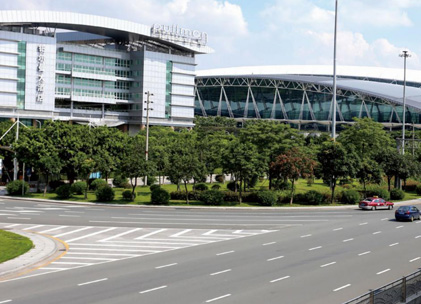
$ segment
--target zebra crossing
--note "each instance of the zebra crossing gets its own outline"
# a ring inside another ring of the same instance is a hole
[[[4,228],[34,232],[48,235],[63,241],[68,245],[68,252],[59,259],[34,271],[31,275],[61,271],[111,262],[174,250],[206,244],[230,240],[272,232],[276,230],[225,230],[162,228],[105,227],[93,226],[71,226],[20,224],[0,223],[0,229]]]

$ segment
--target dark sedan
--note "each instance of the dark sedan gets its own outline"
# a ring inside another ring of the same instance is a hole
[[[416,220],[420,220],[420,211],[417,207],[413,206],[400,206],[395,212],[395,218],[397,221],[402,220],[408,220],[412,222],[412,221]]]

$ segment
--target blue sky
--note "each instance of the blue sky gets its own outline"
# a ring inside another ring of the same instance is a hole
[[[167,24],[177,24],[181,26],[206,32],[209,36],[209,44],[216,53],[197,56],[198,69],[206,69],[239,66],[304,64],[309,65],[332,64],[333,54],[334,0],[168,0],[17,0],[1,2],[0,9],[39,9],[69,11],[113,17],[150,25],[154,23]],[[339,0],[338,65],[395,67],[399,68],[403,66],[403,60],[398,55],[403,49],[408,49],[412,55],[408,62],[408,69],[421,69],[419,54],[421,54],[421,0]]]

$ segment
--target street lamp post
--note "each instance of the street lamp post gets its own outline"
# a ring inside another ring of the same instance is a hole
[[[401,151],[403,156],[405,152],[405,125],[406,113],[405,115],[406,107],[406,59],[411,56],[407,50],[404,50],[399,56],[404,58],[404,76],[403,95],[403,110],[402,129],[402,147]]]
[[[336,59],[337,39],[337,18],[338,0],[335,0],[335,16],[334,37],[334,50],[333,71],[333,90],[332,111],[332,137],[335,142],[336,134],[336,93],[337,89],[336,80]]]
[[[154,102],[152,101],[150,101],[150,96],[153,96],[153,94],[148,91],[144,93],[147,95],[146,106],[147,107],[143,109],[146,111],[146,137],[145,156],[145,160],[148,161],[149,137],[149,111],[152,111],[153,109],[154,108],[150,108],[150,104]],[[145,176],[145,185],[147,185],[147,176]]]

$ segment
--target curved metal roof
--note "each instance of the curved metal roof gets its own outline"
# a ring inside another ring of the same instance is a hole
[[[149,40],[153,40],[169,46],[175,46],[198,54],[203,53],[210,53],[214,51],[208,46],[180,42],[176,42],[157,37],[151,36],[151,26],[136,23],[112,18],[92,15],[68,12],[46,11],[14,11],[0,10],[0,25],[6,25],[17,26],[26,25],[44,27],[56,28],[90,33],[113,38],[117,40],[130,41]]]
[[[403,85],[393,83],[393,81],[403,81],[403,71],[398,69],[391,69],[367,67],[345,67],[343,66],[338,68],[338,73],[337,86],[338,90],[348,90],[358,92],[362,94],[387,100],[398,105],[403,105]],[[269,67],[248,67],[221,69],[202,71],[197,71],[197,78],[259,78],[272,79],[315,84],[324,86],[333,87],[332,67],[328,66],[271,66]],[[406,86],[406,105],[421,111],[421,88],[412,86]],[[407,81],[410,81],[421,84],[421,71],[413,71],[407,71]],[[378,82],[373,80],[378,78]],[[346,77],[341,79],[339,76]],[[241,73],[246,71],[249,73]]]

